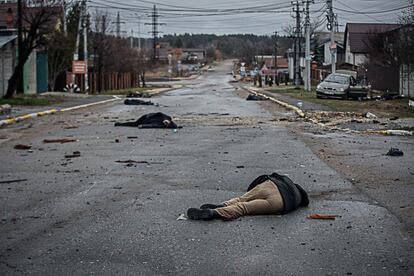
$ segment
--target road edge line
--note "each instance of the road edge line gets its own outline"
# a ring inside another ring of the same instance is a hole
[[[92,106],[96,105],[103,104],[119,100],[121,100],[123,99],[117,96],[113,95],[113,98],[111,99],[105,100],[103,101],[86,104],[72,107],[60,109],[59,111],[61,112],[65,112],[75,110]]]
[[[13,124],[19,122],[30,119],[35,119],[33,118],[54,114],[58,112],[62,112],[74,110],[78,109],[92,106],[100,104],[104,104],[110,102],[120,100],[122,99],[116,96],[112,96],[114,97],[111,99],[93,103],[81,105],[68,108],[60,109],[53,109],[27,114],[16,117],[11,118],[2,120],[0,120],[0,127]]]

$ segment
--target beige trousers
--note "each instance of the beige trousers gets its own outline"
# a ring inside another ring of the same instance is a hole
[[[271,181],[267,180],[246,193],[240,197],[234,198],[224,202],[225,207],[215,209],[219,215],[225,219],[230,220],[235,219],[241,216],[248,215],[261,215],[274,214],[278,213],[282,211],[284,206],[282,197],[276,185]]]

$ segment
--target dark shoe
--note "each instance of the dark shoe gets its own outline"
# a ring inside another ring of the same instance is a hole
[[[202,204],[204,205],[200,206],[200,209],[213,209],[225,207],[225,205],[223,204],[217,204],[219,205],[213,204]]]
[[[193,208],[189,208],[187,212],[187,215],[189,219],[194,220],[211,220],[219,217],[218,213],[212,209],[203,209]]]

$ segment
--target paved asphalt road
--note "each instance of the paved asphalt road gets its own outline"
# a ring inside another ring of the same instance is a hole
[[[11,139],[0,143],[0,181],[12,179],[28,179],[19,183],[0,184],[0,275],[299,275],[413,275],[413,243],[411,238],[398,230],[402,227],[398,219],[388,211],[363,194],[350,182],[322,161],[276,118],[294,115],[282,109],[272,115],[263,109],[258,102],[247,101],[237,96],[233,87],[228,84],[230,64],[225,64],[191,82],[184,88],[150,99],[160,106],[126,106],[119,102],[86,111],[78,111],[41,118],[3,129],[0,134],[10,135]],[[311,202],[309,207],[284,216],[244,217],[232,222],[175,220],[190,207],[197,207],[204,203],[215,203],[242,194],[255,176],[273,172],[285,173],[311,193]],[[113,127],[113,121],[135,119],[145,113],[159,111],[172,115],[183,128],[178,131]],[[43,144],[42,139],[75,136],[78,142],[60,144]],[[305,217],[312,213],[334,214],[340,216],[334,221],[309,220]],[[32,144],[32,151],[19,151],[12,148],[17,143]],[[68,159],[63,156],[80,150],[81,157]],[[114,162],[129,160],[148,162],[126,164]],[[64,129],[65,124],[78,125],[75,129]]]

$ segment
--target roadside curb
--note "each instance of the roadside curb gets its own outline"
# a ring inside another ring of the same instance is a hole
[[[401,130],[368,130],[365,132],[375,134],[379,134],[391,136],[413,136],[414,134],[414,132],[413,131]]]
[[[292,110],[299,116],[303,118],[305,118],[306,117],[304,112],[300,109],[297,107],[287,103],[268,96],[262,93],[256,91],[251,88],[246,88],[248,91],[256,95],[256,96],[260,96],[267,99],[272,101],[284,107]]]
[[[72,107],[60,109],[52,109],[44,111],[27,114],[16,117],[3,120],[0,120],[0,127],[13,124],[18,122],[43,116],[53,114],[60,112],[64,112],[88,107],[111,102],[119,100],[121,100],[122,99],[116,96],[113,96],[114,98],[102,101]]]
[[[260,96],[272,101],[288,109],[292,110],[299,116],[308,120],[312,123],[317,125],[323,128],[327,127],[325,124],[321,123],[316,120],[312,118],[308,118],[305,113],[300,109],[297,107],[282,101],[276,99],[265,94],[259,92],[255,89],[244,87],[246,90],[258,96]],[[390,136],[412,136],[414,135],[414,131],[400,130],[367,130],[363,131],[353,131],[351,132],[357,133],[374,134]],[[348,129],[335,128],[338,130],[347,131],[352,131]]]
[[[54,114],[60,112],[66,112],[83,108],[85,108],[97,105],[104,104],[115,101],[121,100],[124,99],[113,94],[112,99],[110,99],[101,101],[67,108],[57,109],[52,109],[40,112],[37,112],[19,116],[3,120],[0,120],[0,128],[4,126],[9,125],[26,120],[47,115]],[[183,87],[182,85],[173,85],[173,87],[164,88],[160,88],[152,93],[149,94],[155,95],[171,91],[177,89],[179,89]]]

